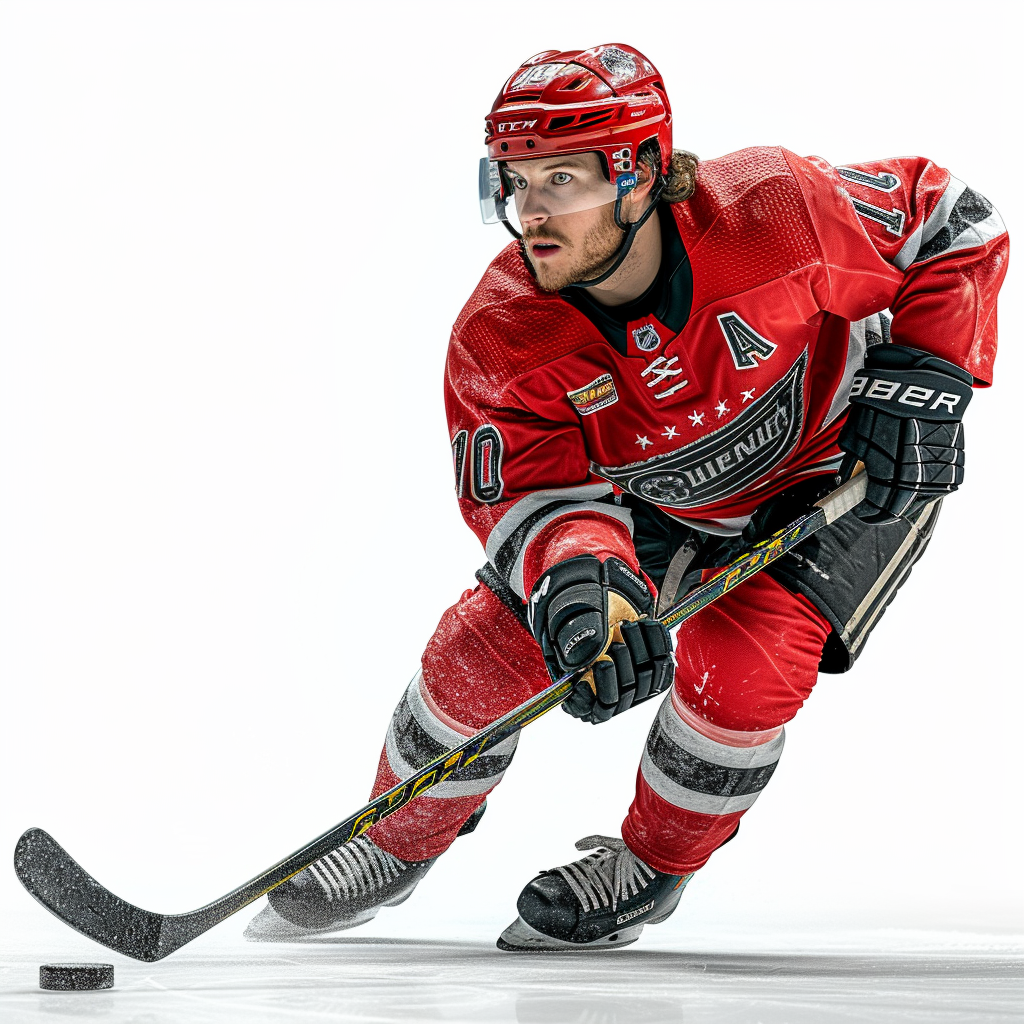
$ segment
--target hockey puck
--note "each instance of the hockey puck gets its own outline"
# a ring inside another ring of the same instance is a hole
[[[41,965],[39,971],[39,983],[41,989],[56,991],[112,989],[114,982],[114,965],[95,963],[64,963]]]

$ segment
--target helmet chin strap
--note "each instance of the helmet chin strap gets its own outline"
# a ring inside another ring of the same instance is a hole
[[[623,239],[612,258],[612,263],[607,270],[595,278],[566,285],[565,288],[589,288],[602,283],[611,277],[619,268],[625,259],[638,232],[654,212],[664,187],[664,180],[657,182],[650,195],[651,203],[638,220],[632,223],[623,222],[621,214],[623,197],[618,197],[615,202],[614,215],[616,224],[624,233]],[[526,244],[522,237],[503,217],[502,220],[506,226],[520,242],[521,255],[532,275],[536,276],[532,265],[528,257]]]

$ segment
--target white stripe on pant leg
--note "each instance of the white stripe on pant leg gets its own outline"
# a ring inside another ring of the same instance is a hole
[[[700,732],[695,727],[700,722],[699,717],[676,697],[671,690],[663,702],[656,720],[666,735],[678,746],[697,757],[724,767],[740,769],[762,767],[779,761],[785,742],[785,732],[781,727],[757,733],[727,730],[717,726],[708,728],[722,738],[734,738],[734,743],[719,742]],[[764,738],[762,742],[751,744],[751,740]]]
[[[782,753],[785,737],[782,727],[761,731],[734,731],[707,723],[678,699],[673,690],[663,703],[649,735],[641,763],[641,774],[651,789],[667,802],[680,809],[714,815],[726,814],[749,809],[766,786]]]
[[[458,731],[439,719],[431,709],[422,691],[424,685],[421,670],[414,675],[405,694],[414,717],[425,732],[438,742],[450,749],[458,746],[477,731],[464,725],[465,732]],[[517,733],[495,746],[487,749],[487,754],[499,756],[511,756],[515,751],[519,737]]]
[[[423,763],[414,765],[403,752],[403,738],[405,751],[414,750],[409,737],[399,737],[395,723],[406,716],[402,709],[407,706],[409,715],[417,727],[435,744],[444,750],[449,750],[462,744],[474,731],[467,727],[465,732],[458,731],[435,714],[422,691],[422,672],[417,672],[406,691],[389,724],[385,744],[386,757],[392,772],[401,780],[408,779],[419,771],[426,760],[415,758]],[[500,782],[504,773],[503,769],[483,778],[461,778],[457,775],[432,787],[429,792],[432,797],[444,799],[484,794]],[[481,758],[500,758],[506,761],[514,754],[518,741],[518,733],[498,744],[483,751]],[[472,762],[484,766],[485,761]],[[438,750],[432,757],[438,756],[442,751]]]
[[[457,776],[435,785],[426,792],[428,796],[438,798],[452,798],[484,794],[500,782],[504,774],[504,770],[496,774],[483,778],[460,781]],[[398,751],[397,741],[392,731],[389,727],[386,743],[387,760],[392,771],[400,780],[408,779],[420,770],[406,762]]]
[[[732,797],[698,792],[679,785],[662,772],[653,762],[645,749],[641,764],[641,771],[644,779],[653,791],[665,801],[677,808],[712,815],[720,815],[748,809],[757,799],[759,792]]]

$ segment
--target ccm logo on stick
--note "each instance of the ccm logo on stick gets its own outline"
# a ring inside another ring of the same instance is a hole
[[[955,407],[962,400],[960,395],[943,391],[937,393],[935,389],[903,382],[863,376],[855,376],[850,394],[851,397],[861,396],[865,398],[883,401],[895,401],[900,404],[933,410],[943,407],[950,413],[955,413]],[[870,380],[870,386],[866,387]]]

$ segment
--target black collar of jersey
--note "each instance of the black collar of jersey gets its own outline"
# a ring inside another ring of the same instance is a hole
[[[662,257],[657,276],[649,288],[638,298],[626,304],[612,307],[602,305],[591,297],[588,291],[577,288],[569,288],[559,292],[560,296],[586,316],[622,356],[627,353],[627,324],[651,315],[677,336],[687,323],[692,305],[693,287],[692,269],[669,203],[660,203],[658,211],[662,234]]]

